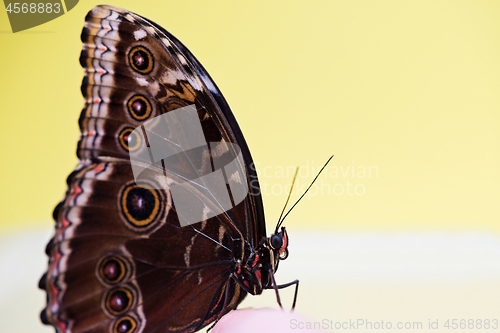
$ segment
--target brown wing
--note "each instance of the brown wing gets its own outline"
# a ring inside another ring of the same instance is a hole
[[[240,147],[249,188],[258,189],[250,155],[239,129],[224,99],[203,68],[182,44],[157,25],[132,13],[110,6],[97,6],[87,15],[82,37],[84,44],[80,61],[86,73],[82,86],[85,103],[80,119],[81,136],[77,152],[81,163],[68,178],[68,189],[65,199],[55,208],[56,233],[46,250],[50,256],[48,272],[41,279],[41,287],[47,290],[48,302],[41,319],[53,325],[58,332],[192,332],[212,322],[222,309],[227,287],[233,296],[228,308],[235,308],[246,294],[233,282],[227,283],[231,267],[235,259],[235,240],[247,239],[252,246],[265,231],[260,194],[254,193],[225,213],[182,227],[169,189],[178,181],[174,178],[165,186],[165,170],[171,174],[191,172],[194,177],[212,172],[214,167],[203,159],[195,159],[188,153],[176,163],[161,167],[144,158],[148,145],[144,138],[134,137],[133,129],[164,114],[194,104],[207,142],[234,143]],[[193,186],[187,189],[209,207],[213,200]],[[139,183],[134,180],[133,166],[148,164]],[[212,157],[224,158],[226,152],[214,146],[208,151]],[[131,151],[138,157],[131,163]]]

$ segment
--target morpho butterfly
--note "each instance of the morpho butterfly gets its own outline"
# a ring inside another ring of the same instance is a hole
[[[278,289],[295,284],[295,303],[298,281],[277,286],[274,277],[280,259],[287,258],[288,237],[285,228],[278,224],[272,236],[266,237],[263,208],[257,177],[249,150],[228,104],[204,68],[181,42],[155,23],[131,12],[110,6],[98,6],[88,13],[81,37],[83,44],[80,60],[85,74],[81,88],[85,103],[79,121],[81,134],[77,149],[79,164],[67,179],[67,194],[54,210],[55,234],[47,246],[49,261],[47,272],[42,276],[39,286],[47,292],[47,304],[40,319],[62,333],[107,333],[194,332],[210,324],[237,307],[247,294],[258,295],[265,289],[274,289],[279,302]]]

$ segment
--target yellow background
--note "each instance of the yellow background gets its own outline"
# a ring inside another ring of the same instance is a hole
[[[489,232],[500,234],[500,1],[483,1],[167,1],[110,1],[113,5],[131,10],[158,23],[182,41],[206,68],[223,93],[241,127],[258,168],[269,231],[273,228],[286,198],[283,189],[290,183],[295,165],[302,165],[296,189],[303,189],[330,155],[335,155],[325,175],[285,221],[290,235],[290,256],[277,273],[278,284],[301,279],[297,311],[313,319],[418,321],[439,320],[442,333],[445,319],[498,318],[500,306],[498,239]],[[81,48],[80,35],[86,13],[101,1],[82,0],[73,10],[49,23],[12,35],[5,11],[0,12],[0,268],[8,273],[0,275],[0,317],[6,332],[54,332],[51,327],[42,327],[37,315],[45,303],[45,292],[34,290],[48,260],[42,250],[53,227],[51,212],[66,190],[65,180],[76,164],[77,122],[83,103],[80,88],[83,73],[78,61]],[[267,290],[262,297],[248,297],[240,307],[276,306],[274,290]],[[291,305],[292,289],[280,292],[286,310]],[[294,191],[292,201],[300,196]]]
[[[324,184],[303,201],[287,219],[288,228],[323,228],[349,230],[470,230],[500,231],[498,202],[500,198],[500,111],[500,2],[494,1],[268,1],[235,2],[229,1],[111,1],[112,5],[128,9],[157,22],[181,40],[206,68],[227,99],[241,127],[260,172],[268,229],[272,228],[287,197],[282,188],[291,181],[292,173],[280,173],[303,164],[298,186],[305,186],[318,168],[331,154],[335,155],[325,176],[320,179]],[[86,12],[102,1],[81,1],[74,9],[56,20],[23,32],[12,34],[5,11],[0,12],[0,143],[1,147],[0,178],[0,231],[12,227],[50,226],[52,209],[64,194],[66,177],[76,164],[77,122],[83,102],[79,88],[83,75],[78,61],[81,45],[79,38]],[[361,195],[347,195],[347,181],[365,191]],[[358,177],[358,170],[372,166],[376,171],[370,177]]]

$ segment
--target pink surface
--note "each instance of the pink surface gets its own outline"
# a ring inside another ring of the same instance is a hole
[[[313,322],[313,320],[306,318],[295,312],[283,311],[265,308],[263,309],[248,309],[232,311],[221,319],[214,328],[212,333],[268,333],[279,333],[305,331],[312,333],[326,332],[327,331],[315,329],[300,330],[297,326],[300,323]]]

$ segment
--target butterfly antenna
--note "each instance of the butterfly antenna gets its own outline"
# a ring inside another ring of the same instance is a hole
[[[284,213],[288,203],[291,196],[292,192],[296,179],[299,169],[299,167],[296,167],[296,170],[292,181],[290,190],[285,204],[280,216],[278,220],[277,226],[275,230],[275,235],[278,231],[278,229],[280,225],[281,217],[282,217]]]
[[[289,210],[283,218],[283,219],[280,220],[276,228],[276,230],[278,230],[284,220],[292,210],[305,195],[309,190],[315,182],[325,168],[334,156],[333,154],[327,161],[318,173],[309,186],[306,190],[301,196]]]

